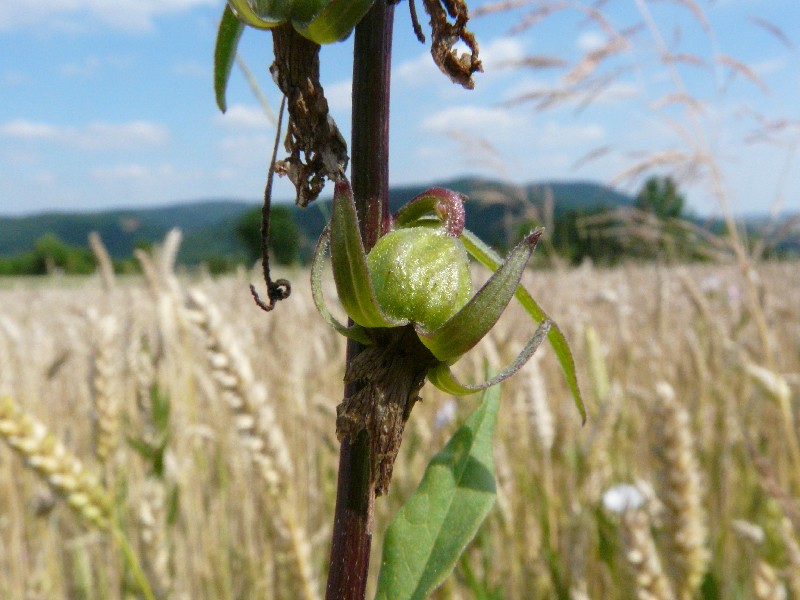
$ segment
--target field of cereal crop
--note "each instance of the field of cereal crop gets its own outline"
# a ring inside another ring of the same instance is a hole
[[[342,392],[344,343],[316,314],[304,271],[293,273],[294,295],[268,316],[255,307],[246,287],[254,273],[221,279],[174,277],[168,259],[153,262],[147,278],[8,280],[0,285],[0,432],[8,444],[0,445],[0,597],[23,599],[111,599],[135,597],[135,577],[112,530],[123,531],[157,597],[181,599],[318,598],[323,594],[335,494],[338,447],[333,424]],[[582,268],[566,271],[527,272],[526,284],[563,328],[573,347],[590,418],[583,427],[551,350],[543,347],[531,363],[504,385],[496,443],[498,499],[489,517],[436,598],[800,598],[800,269],[789,263],[766,263],[747,278],[734,266]],[[389,495],[377,500],[373,565],[380,565],[381,536],[392,515],[415,488],[428,460],[476,404],[476,398],[452,399],[427,384],[408,424]],[[465,379],[480,377],[485,359],[495,367],[510,361],[534,328],[516,306],[457,368]]]

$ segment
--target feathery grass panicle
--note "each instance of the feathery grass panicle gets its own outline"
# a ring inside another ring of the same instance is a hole
[[[49,432],[44,424],[20,410],[13,400],[7,397],[0,400],[0,434],[10,447],[18,453],[32,469],[44,479],[52,489],[63,496],[70,507],[89,523],[105,531],[110,529],[113,504],[108,492],[102,486],[98,478],[87,470],[84,465]]]
[[[709,559],[709,552],[706,545],[707,537],[706,515],[703,506],[703,492],[700,471],[694,448],[694,441],[688,412],[678,401],[672,386],[665,382],[659,382],[656,386],[656,400],[652,403],[653,413],[653,450],[657,465],[657,493],[665,508],[665,531],[668,548],[667,563],[679,599],[689,599],[698,588],[706,571]]]

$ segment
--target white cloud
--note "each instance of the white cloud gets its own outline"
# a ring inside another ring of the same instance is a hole
[[[29,121],[24,119],[16,119],[0,125],[0,136],[20,140],[38,140],[49,141],[84,150],[115,150],[146,146],[157,146],[165,143],[169,136],[167,129],[162,125],[147,121],[137,121],[122,123],[93,122],[81,127],[54,125],[46,123]]]
[[[552,148],[567,148],[579,146],[584,146],[588,143],[597,143],[606,137],[606,129],[599,124],[565,124],[554,121],[549,121],[544,126],[537,129],[537,134],[532,138],[537,146]]]
[[[216,0],[38,0],[14,1],[4,0],[0,5],[0,31],[26,28],[32,26],[63,29],[81,28],[81,22],[88,17],[115,28],[131,30],[151,29],[153,18],[162,15],[184,12],[198,6],[214,6],[220,3]]]
[[[198,61],[184,61],[176,64],[173,68],[174,73],[180,76],[196,78],[205,78],[210,76],[211,71],[207,65]]]
[[[787,65],[786,60],[782,57],[776,57],[778,58],[765,59],[759,62],[751,64],[750,67],[754,72],[761,76],[771,75],[772,74],[777,73],[785,69]]]
[[[92,178],[99,180],[119,180],[144,179],[151,176],[151,169],[140,164],[132,163],[126,164],[115,165],[108,167],[99,167],[91,169],[89,173]]]
[[[65,77],[89,77],[95,74],[103,67],[111,67],[115,69],[123,69],[131,66],[133,62],[130,58],[107,56],[102,57],[92,56],[88,56],[81,62],[77,62],[67,63],[61,66],[59,70],[61,75]]]
[[[263,169],[259,172],[265,172],[269,161],[270,154],[274,140],[273,136],[262,134],[244,135],[229,136],[222,139],[218,144],[222,159],[226,165],[234,165],[239,168],[250,167],[254,169]]]
[[[352,79],[341,81],[324,85],[325,96],[328,102],[331,111],[342,111],[349,110],[352,105]]]
[[[433,62],[431,55],[427,52],[423,52],[413,59],[408,60],[400,64],[393,69],[392,80],[401,83],[405,86],[420,86],[428,84],[434,81],[434,77],[438,77],[442,76]]]
[[[581,52],[586,53],[592,52],[604,46],[607,42],[607,37],[596,31],[585,31],[580,34],[576,42],[577,47]]]
[[[422,125],[423,129],[442,131],[457,129],[473,132],[480,130],[496,133],[502,130],[507,130],[519,125],[521,120],[512,114],[509,110],[497,107],[485,107],[470,105],[463,105],[448,108],[434,114],[423,120]]]
[[[270,121],[260,106],[254,105],[235,104],[228,107],[224,114],[219,114],[215,117],[220,124],[234,128],[243,129],[263,129],[272,126]]]
[[[100,66],[100,60],[96,57],[88,57],[81,63],[68,63],[61,66],[60,71],[61,75],[65,77],[87,77],[96,73]]]
[[[0,136],[21,139],[51,139],[57,136],[58,128],[49,124],[32,122],[21,119],[6,122],[0,128]]]
[[[501,37],[493,40],[485,45],[481,45],[479,55],[483,63],[486,74],[490,74],[495,69],[502,66],[504,63],[518,61],[522,60],[525,55],[525,49],[523,44],[519,38]]]

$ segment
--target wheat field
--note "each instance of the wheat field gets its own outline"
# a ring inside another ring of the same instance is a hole
[[[159,257],[141,255],[146,277],[114,280],[110,272],[89,278],[0,281],[0,432],[6,444],[0,445],[0,597],[12,599],[110,599],[138,597],[135,573],[118,540],[126,539],[156,597],[181,599],[318,598],[323,595],[338,463],[334,410],[341,397],[345,343],[315,313],[305,271],[292,271],[293,295],[268,315],[255,308],[246,286],[258,276],[244,271],[223,279],[173,273],[176,240],[168,241]],[[652,265],[527,272],[526,285],[562,327],[572,344],[590,418],[583,427],[551,350],[545,348],[504,386],[495,447],[498,497],[491,514],[436,598],[800,598],[800,375],[800,269],[792,263],[765,263],[750,271],[733,264],[674,267]],[[372,571],[379,565],[382,534],[395,511],[416,486],[429,459],[476,405],[477,397],[452,399],[427,385],[409,423],[388,497],[377,499]],[[456,367],[465,379],[481,377],[485,361],[497,367],[510,361],[535,327],[515,305],[485,340]]]

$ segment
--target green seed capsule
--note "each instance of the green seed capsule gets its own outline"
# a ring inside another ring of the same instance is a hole
[[[367,262],[378,303],[387,315],[396,319],[407,319],[420,325],[428,331],[433,331],[447,321],[463,307],[472,296],[472,286],[467,253],[461,241],[448,235],[443,228],[412,227],[394,230],[379,239],[367,256]]]

